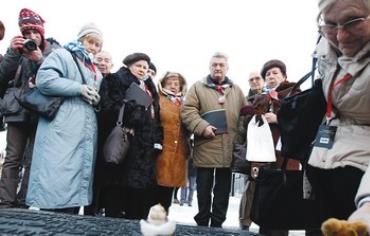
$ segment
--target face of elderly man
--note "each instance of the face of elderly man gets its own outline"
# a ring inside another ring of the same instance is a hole
[[[323,35],[328,39],[330,43],[340,51],[343,55],[351,57],[355,56],[370,40],[370,13],[369,6],[366,6],[362,0],[322,0],[323,6],[326,2],[330,3],[322,10],[321,19],[319,23],[319,28]]]
[[[108,52],[102,51],[103,52],[99,52],[95,57],[95,61],[99,70],[100,70],[103,75],[109,74],[113,66],[112,59],[111,55]]]
[[[249,76],[248,81],[250,88],[253,91],[258,91],[262,90],[264,85],[264,81],[260,73],[256,72],[251,72]]]

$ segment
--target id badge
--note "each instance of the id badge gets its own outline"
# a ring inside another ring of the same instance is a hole
[[[331,126],[321,125],[315,140],[315,142],[314,146],[319,147],[330,149],[333,147],[334,139],[336,134],[337,128],[336,126]]]

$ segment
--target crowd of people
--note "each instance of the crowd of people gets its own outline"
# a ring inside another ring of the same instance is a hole
[[[76,40],[63,45],[51,38],[45,38],[44,19],[34,11],[24,8],[19,12],[19,27],[21,34],[12,38],[8,49],[0,60],[0,111],[7,125],[6,152],[0,178],[0,208],[22,208],[35,207],[47,211],[77,214],[82,205],[86,215],[134,219],[145,219],[151,206],[160,203],[168,213],[174,195],[181,189],[180,205],[191,204],[195,190],[198,204],[198,213],[193,217],[198,226],[221,227],[226,218],[232,179],[231,163],[234,144],[245,144],[251,115],[245,108],[250,107],[265,117],[271,131],[277,160],[271,164],[271,168],[281,168],[284,158],[280,152],[280,130],[277,117],[280,105],[277,101],[285,97],[296,83],[288,81],[287,67],[283,61],[275,59],[267,61],[260,70],[250,73],[248,78],[250,89],[246,98],[239,86],[227,76],[229,67],[227,54],[216,53],[210,57],[209,74],[189,87],[185,77],[179,72],[167,72],[156,81],[157,69],[149,55],[141,52],[132,53],[124,57],[122,65],[116,72],[112,72],[113,64],[111,55],[103,49],[104,35],[94,23],[85,24],[77,34]],[[307,164],[291,159],[287,163],[287,170],[298,170],[304,168],[309,184],[305,187],[313,193],[320,204],[320,210],[325,219],[332,217],[351,221],[362,220],[367,224],[370,232],[370,139],[370,113],[368,109],[370,98],[368,94],[370,67],[370,0],[319,0],[318,29],[322,37],[314,53],[318,60],[318,70],[328,106],[321,129],[333,130],[331,148],[314,145]],[[4,102],[18,90],[26,91],[36,87],[43,95],[63,97],[63,102],[54,118],[48,119],[19,105],[17,99],[13,99],[14,105]],[[124,109],[122,128],[127,131],[130,146],[122,164],[105,163],[103,156],[103,147],[110,133],[116,125],[117,118],[123,105]],[[250,215],[255,187],[254,176],[249,174],[246,178],[245,188],[240,205],[240,226],[247,230],[252,222]],[[128,99],[127,94],[132,85],[137,85],[149,99],[145,105],[134,99]],[[289,229],[276,229],[260,226],[260,233],[267,235],[288,235]],[[320,235],[320,229],[309,229],[306,235]],[[5,33],[5,26],[0,22],[0,41]],[[218,117],[216,124],[207,119],[212,114]],[[260,163],[251,163],[252,168],[258,168]]]

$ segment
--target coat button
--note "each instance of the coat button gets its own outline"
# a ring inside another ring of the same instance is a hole
[[[173,142],[176,144],[179,142],[176,140]]]

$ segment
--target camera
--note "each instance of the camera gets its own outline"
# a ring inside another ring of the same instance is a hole
[[[35,41],[31,39],[26,39],[23,44],[23,48],[27,49],[29,51],[33,51],[37,50],[37,45]]]

